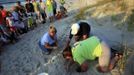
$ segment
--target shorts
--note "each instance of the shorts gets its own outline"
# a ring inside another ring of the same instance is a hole
[[[110,48],[109,47],[105,42],[101,42],[102,52],[101,56],[99,58],[99,66],[104,67],[108,67],[110,62],[111,54]]]
[[[35,11],[36,15],[39,16],[40,15],[40,11]]]
[[[48,17],[52,17],[53,16],[53,12],[48,12]]]

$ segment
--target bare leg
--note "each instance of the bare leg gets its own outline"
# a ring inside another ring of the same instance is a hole
[[[97,70],[100,72],[104,72],[102,73],[107,72],[110,70],[108,68],[110,61],[111,52],[109,47],[105,42],[101,42],[102,53],[101,56],[100,55],[98,60],[99,62],[99,67],[98,65]]]

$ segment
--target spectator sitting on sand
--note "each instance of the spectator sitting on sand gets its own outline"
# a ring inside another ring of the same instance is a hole
[[[56,49],[57,49],[58,44],[57,43],[57,36],[56,35],[57,31],[55,27],[54,26],[50,26],[49,29],[49,31],[43,35],[43,36],[39,42],[39,46],[43,51],[44,54],[48,54],[47,55],[51,53],[51,50]]]
[[[67,17],[67,13],[66,15],[67,11],[66,8],[65,8],[61,6],[60,7],[60,11],[58,11],[58,12],[55,16],[57,20],[58,18],[58,20],[62,18]]]
[[[26,11],[24,6],[20,4],[22,3],[19,1],[17,1],[16,8],[16,9],[19,14],[19,15],[21,18],[22,20],[25,16],[26,18]]]
[[[11,32],[15,32],[16,31],[16,27],[14,25],[14,20],[12,19],[14,19],[11,12],[7,12],[6,22],[7,28],[8,26]]]
[[[12,37],[14,37],[14,40],[17,41],[17,36],[18,34],[17,29],[14,25],[13,17],[11,12],[7,12],[6,23],[6,24],[10,31]]]
[[[73,61],[77,62],[79,65],[79,67],[75,70],[78,72],[84,72],[88,70],[88,64],[87,60],[94,60],[98,57],[99,66],[97,68],[98,71],[101,72],[107,72],[113,69],[116,63],[121,57],[121,55],[115,55],[115,57],[111,58],[111,53],[110,49],[107,44],[99,39],[95,36],[91,36],[93,37],[88,38],[85,40],[78,42],[76,42],[72,48],[72,50],[64,50],[63,55],[66,60]]]
[[[31,4],[30,0],[26,0],[25,9],[26,7],[26,12],[29,13],[33,13],[34,11],[34,7],[32,3]]]
[[[62,17],[67,17],[67,10],[64,6],[60,6],[60,12],[62,13]]]
[[[1,5],[0,7],[0,11],[4,20],[3,19],[4,23],[5,25],[6,20],[7,12],[5,8],[3,8],[5,7]]]
[[[69,37],[67,41],[66,47],[65,48],[69,47],[70,42],[74,35],[75,41],[77,41],[84,40],[88,38],[89,36],[90,30],[90,26],[87,22],[81,21],[81,22],[73,24],[70,31]]]
[[[26,29],[24,24],[23,21],[20,20],[20,17],[15,6],[13,6],[12,9],[12,14],[14,22],[14,25],[17,29],[20,34],[25,33],[26,33]]]
[[[5,33],[6,33],[5,23],[4,19],[5,20],[2,12],[3,6],[0,6],[0,30]],[[6,14],[6,13],[5,12],[5,14]]]
[[[58,12],[55,16],[57,20],[60,20],[62,17],[62,15],[60,11],[58,11]]]
[[[8,30],[6,26],[6,20],[7,12],[2,5],[1,7],[0,5],[0,29],[2,36],[5,36],[10,37]]]

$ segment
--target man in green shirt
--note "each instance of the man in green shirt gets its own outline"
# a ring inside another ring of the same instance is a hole
[[[101,56],[102,50],[100,43],[100,41],[97,37],[93,36],[93,37],[87,39],[79,42],[75,43],[73,48],[72,49],[72,53],[74,61],[76,61],[80,64],[82,64],[85,60],[90,59],[88,60],[93,60],[97,57]]]
[[[80,66],[80,68],[76,71],[80,72],[84,72],[88,70],[88,65],[87,60],[96,60],[94,59],[98,57],[98,59],[99,65],[97,69],[101,72],[106,72],[111,70],[112,69],[113,69],[115,63],[118,59],[118,57],[117,57],[113,59],[112,58],[112,62],[110,62],[111,54],[110,49],[106,43],[100,41],[100,39],[99,39],[95,36],[91,36],[93,37],[88,38],[85,40],[75,43],[70,52],[70,53],[69,55],[69,50],[64,51],[63,55],[65,56],[65,59],[72,61],[73,61],[77,62]]]

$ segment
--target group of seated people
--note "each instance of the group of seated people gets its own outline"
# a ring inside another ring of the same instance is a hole
[[[113,48],[112,50],[104,41],[100,39],[96,36],[92,35],[91,37],[90,32],[91,29],[90,26],[87,22],[83,21],[76,23],[74,23],[71,27],[70,34],[68,40],[66,41],[66,45],[64,50],[63,51],[63,57],[67,60],[65,61],[71,62],[69,66],[71,66],[72,63],[78,63],[79,66],[78,67],[76,70],[78,72],[83,72],[87,71],[89,66],[88,65],[89,61],[88,63],[87,60],[96,60],[94,59],[98,58],[98,62],[99,64],[97,68],[98,71],[101,72],[108,72],[112,70],[115,66],[116,62],[122,57],[122,54],[117,52],[113,54],[112,52]],[[54,26],[50,26],[49,31],[43,35],[43,36],[39,42],[39,47],[44,51],[42,52],[48,55],[50,54],[52,50],[57,49],[58,46],[56,33],[57,31],[55,27]],[[73,38],[74,36],[75,42],[73,46],[70,46],[71,39]]]
[[[39,2],[35,0],[26,0],[25,6],[19,1],[17,1],[15,5],[14,5],[10,8],[8,9],[10,10],[5,9],[3,5],[0,5],[0,48],[3,44],[4,45],[11,42],[12,43],[14,43],[18,41],[20,35],[34,29],[36,26],[37,28],[37,24],[42,23],[44,24],[46,22],[46,18],[49,17],[49,12],[47,15],[46,13],[46,9],[49,9],[49,5],[48,7],[47,2],[43,2],[43,0],[40,0]],[[57,6],[57,4],[55,0],[47,0],[47,1],[52,3],[53,8],[55,8],[55,11],[53,12],[52,10],[52,13],[55,13],[53,16],[54,16],[55,20],[58,20],[66,16],[67,16],[66,14],[67,12],[66,8],[62,5],[61,7],[60,5],[60,11],[58,11],[56,10]]]

